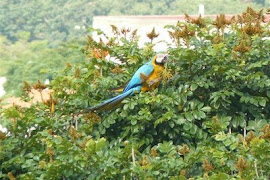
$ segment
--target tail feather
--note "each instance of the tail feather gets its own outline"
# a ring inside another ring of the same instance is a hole
[[[116,88],[110,89],[110,91],[117,92],[123,92],[124,88],[125,87],[120,87]]]
[[[123,92],[123,91],[128,83],[130,82],[128,80],[128,82],[123,85],[123,86],[116,88],[109,89],[112,91],[117,92]]]
[[[135,92],[137,89],[138,88],[133,88],[121,94],[106,101],[97,106],[93,107],[91,107],[85,110],[85,112],[91,112],[97,110],[95,111],[103,110],[107,110],[111,109],[115,107],[117,107],[117,105],[121,103],[123,99],[131,95],[135,94]]]

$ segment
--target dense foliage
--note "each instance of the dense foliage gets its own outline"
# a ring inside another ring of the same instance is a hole
[[[80,54],[72,53],[67,47],[71,45],[70,41],[77,41],[75,46],[78,46],[78,42],[85,39],[87,33],[89,33],[88,29],[92,24],[92,18],[96,15],[177,15],[186,13],[191,14],[198,14],[198,8],[199,4],[205,4],[205,14],[213,14],[222,13],[233,14],[242,12],[248,5],[255,8],[268,7],[270,4],[269,0],[257,0],[245,2],[242,0],[220,0],[216,1],[208,0],[201,0],[190,3],[186,0],[177,1],[173,0],[149,1],[151,0],[84,0],[79,1],[65,0],[59,0],[55,1],[49,0],[30,1],[14,0],[1,0],[0,5],[0,77],[6,77],[5,90],[9,95],[17,95],[20,93],[22,82],[27,81],[32,82],[38,79],[44,80],[52,76],[52,71],[56,71],[66,62],[78,57]]]
[[[79,110],[96,105],[118,93],[109,90],[126,83],[138,67],[155,55],[152,49],[155,44],[155,32],[147,34],[151,41],[143,48],[138,48],[138,38],[135,31],[119,30],[113,26],[115,37],[109,39],[108,43],[96,42],[89,35],[87,44],[82,50],[86,58],[77,63],[69,63],[55,78],[49,87],[54,91],[50,100],[27,108],[15,107],[2,110],[0,122],[8,129],[8,134],[0,133],[0,178],[5,179],[36,179],[143,179],[185,179],[189,178],[204,179],[266,179],[270,177],[270,116],[269,112],[270,84],[269,64],[270,60],[270,41],[264,38],[270,36],[269,23],[263,23],[263,11],[257,12],[249,8],[244,14],[227,20],[223,14],[213,21],[201,18],[193,19],[187,16],[185,23],[180,22],[173,26],[167,26],[170,35],[174,42],[169,49],[170,60],[162,76],[163,82],[161,87],[150,92],[141,93],[126,99],[121,106],[114,110],[99,113],[79,114]],[[116,64],[104,59],[107,50],[110,55],[120,59],[123,64]],[[34,88],[43,90],[43,85],[35,83]],[[26,92],[31,87],[25,87]],[[98,51],[98,55],[91,52]]]
[[[251,2],[242,2],[245,0],[219,0],[215,1],[209,0],[198,0],[192,3],[187,0],[183,0],[179,1],[175,0],[162,0],[158,1],[144,0],[84,0],[77,1],[69,0],[40,0],[36,1],[12,0],[0,0],[0,35],[3,35],[13,42],[17,40],[16,34],[20,31],[25,31],[30,33],[30,41],[35,40],[48,40],[50,46],[57,46],[59,42],[81,38],[86,34],[88,27],[92,25],[92,17],[98,15],[163,15],[182,14],[186,13],[191,14],[198,14],[198,8],[199,4],[205,4],[205,13],[208,14],[229,13],[230,14],[241,13],[247,6],[251,6],[255,8],[268,7],[270,4],[269,0],[255,0]]]

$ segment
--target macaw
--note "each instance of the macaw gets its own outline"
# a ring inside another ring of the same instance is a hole
[[[91,112],[97,110],[97,111],[106,109],[110,109],[117,106],[123,99],[127,97],[138,93],[147,91],[157,87],[162,79],[162,78],[161,74],[164,69],[164,65],[168,58],[168,54],[156,54],[153,59],[141,66],[135,73],[132,77],[128,84],[126,86],[121,94],[106,101],[97,106],[88,108],[85,112]]]

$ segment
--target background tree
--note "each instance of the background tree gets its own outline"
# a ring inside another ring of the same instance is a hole
[[[2,36],[0,42],[0,62],[2,65],[0,69],[0,76],[3,76],[7,77],[7,81],[4,85],[8,95],[18,95],[21,93],[22,81],[28,81],[29,83],[33,83],[40,79],[43,83],[47,79],[52,79],[53,73],[61,68],[68,62],[76,62],[83,58],[78,48],[77,53],[73,50],[82,43],[78,41],[69,42],[64,43],[53,49],[49,47],[47,40],[41,40],[29,41],[30,33],[20,31],[16,36],[17,40],[14,44],[6,38]]]
[[[216,14],[221,13],[232,14],[241,13],[248,6],[258,9],[263,7],[261,3],[245,2],[241,0],[220,0],[216,1],[206,0],[201,0],[195,1],[191,4],[189,1],[185,0],[178,1],[174,0],[164,0],[156,2],[147,0],[114,0],[83,0],[79,1],[65,0],[61,0],[55,1],[51,0],[29,1],[26,2],[21,0],[2,0],[0,3],[0,35],[5,36],[14,43],[17,39],[16,34],[20,31],[30,32],[30,36],[29,41],[36,40],[42,40],[46,39],[51,47],[56,47],[60,42],[77,39],[81,38],[88,33],[88,29],[92,24],[92,17],[98,15],[177,15],[186,13],[189,14],[198,14],[198,8],[199,4],[205,4],[205,14]],[[269,1],[263,5],[267,8],[269,5]]]

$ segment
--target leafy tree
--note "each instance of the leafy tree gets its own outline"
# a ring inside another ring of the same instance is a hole
[[[87,32],[87,28],[91,25],[92,21],[92,10],[93,10],[91,2],[85,0],[83,1],[68,1],[64,0],[54,1],[50,0],[32,1],[16,1],[2,0],[0,6],[1,10],[0,19],[0,24],[1,34],[8,37],[8,39],[12,40],[13,42],[17,40],[16,34],[20,31],[30,32],[30,41],[35,40],[48,40],[51,46],[57,46],[60,42],[64,41],[71,40],[81,37]]]
[[[19,39],[14,43],[10,42],[7,38],[1,36],[0,45],[0,62],[2,65],[0,71],[0,76],[4,76],[7,77],[7,81],[5,84],[5,89],[9,95],[19,95],[21,92],[22,82],[27,81],[32,84],[38,80],[42,80],[43,82],[47,79],[51,79],[52,77],[53,71],[56,71],[60,68],[65,65],[67,61],[74,62],[79,61],[79,59],[83,57],[79,51],[76,53],[73,49],[80,45],[82,43],[78,41],[62,43],[58,48],[53,49],[49,48],[48,41],[44,40],[40,40],[34,41],[29,42],[30,33],[21,31],[15,36]]]
[[[8,128],[8,133],[0,133],[0,178],[5,179],[9,178],[32,179],[120,179],[185,179],[189,178],[204,179],[266,179],[270,177],[269,151],[270,147],[269,101],[270,79],[269,75],[270,42],[264,38],[269,36],[269,23],[261,24],[263,14],[250,8],[242,14],[229,20],[222,14],[214,21],[201,18],[193,19],[187,16],[186,22],[167,27],[174,42],[169,49],[170,59],[163,74],[163,85],[158,89],[136,95],[125,100],[122,105],[114,110],[98,113],[80,114],[80,110],[100,103],[116,94],[110,89],[124,84],[133,74],[136,69],[152,57],[155,39],[144,48],[139,48],[136,31],[119,33],[117,27],[113,27],[116,36],[110,39],[108,43],[96,42],[89,36],[84,52],[85,58],[74,64],[69,64],[55,77],[50,86],[54,91],[49,101],[34,105],[29,108],[13,107],[1,111],[1,123]],[[119,58],[123,63],[117,64],[107,61],[101,56],[96,56],[92,53],[94,49],[99,49],[102,54],[109,51],[110,55]],[[43,86],[35,84],[35,89]]]

